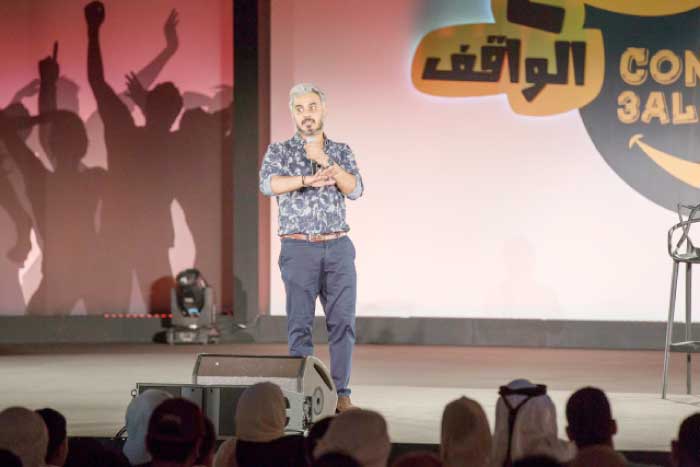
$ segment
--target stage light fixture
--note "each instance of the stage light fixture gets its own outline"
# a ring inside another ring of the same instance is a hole
[[[200,271],[192,268],[182,271],[176,276],[175,285],[171,292],[171,327],[166,330],[167,342],[171,344],[193,343],[206,344],[218,341],[219,333],[216,323],[216,309],[213,290],[208,284]]]

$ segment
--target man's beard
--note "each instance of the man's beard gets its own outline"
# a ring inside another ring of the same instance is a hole
[[[305,136],[311,136],[318,131],[319,131],[323,129],[323,120],[320,120],[319,124],[317,128],[312,127],[312,128],[307,130],[306,126],[305,126],[304,122],[306,122],[309,120],[305,120],[300,124],[302,125],[297,124],[297,128],[300,134],[304,135]],[[315,123],[314,119],[312,121]]]

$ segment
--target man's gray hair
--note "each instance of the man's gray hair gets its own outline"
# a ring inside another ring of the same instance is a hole
[[[319,88],[315,85],[311,83],[299,83],[292,87],[289,93],[289,106],[291,111],[293,111],[294,99],[299,96],[311,93],[315,93],[319,96],[322,106],[325,106],[326,102],[326,96],[324,92]]]

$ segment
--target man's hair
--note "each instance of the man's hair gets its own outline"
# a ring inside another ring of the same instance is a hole
[[[36,411],[42,418],[47,427],[49,439],[47,451],[45,458],[47,464],[55,456],[62,443],[66,440],[67,433],[66,426],[66,420],[64,416],[56,410],[49,408],[46,408]]]
[[[146,442],[148,450],[153,458],[166,461],[183,462],[192,454],[198,446],[205,430],[203,414],[197,405],[188,400],[180,398],[172,398],[164,401],[156,408],[150,418]]]
[[[700,413],[695,413],[686,418],[681,424],[678,436],[678,444],[677,444],[680,455],[696,463],[700,463]]]
[[[570,436],[578,447],[609,443],[613,434],[611,430],[612,416],[609,402],[604,392],[598,388],[590,387],[585,387],[578,390],[569,398],[566,408],[566,414]]]
[[[326,95],[320,88],[315,85],[311,83],[299,83],[292,87],[289,93],[289,105],[290,111],[294,111],[294,99],[305,94],[314,93],[318,95],[323,107],[326,103]]]

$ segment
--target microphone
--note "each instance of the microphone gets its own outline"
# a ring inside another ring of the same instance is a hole
[[[319,166],[315,161],[311,161],[312,165],[312,175],[314,175],[318,172],[319,168]],[[306,140],[307,143],[311,143],[315,141],[317,137],[313,136],[308,137]]]

